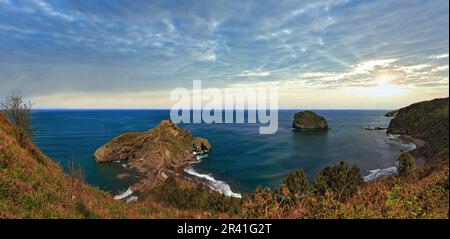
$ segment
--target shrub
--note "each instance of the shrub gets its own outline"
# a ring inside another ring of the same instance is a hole
[[[283,182],[286,186],[290,194],[294,195],[295,196],[301,196],[305,194],[309,191],[309,184],[307,179],[303,170],[300,170],[289,173],[287,177]]]
[[[416,168],[416,164],[415,159],[409,152],[404,152],[399,156],[398,163],[398,172],[400,176],[406,176],[410,175],[415,168]]]
[[[270,218],[279,216],[282,211],[279,203],[277,200],[277,193],[274,193],[270,188],[266,187],[262,187],[258,186],[255,191],[255,193],[249,196],[244,198],[242,208],[242,213],[244,217],[249,218]]]
[[[360,173],[359,168],[355,165],[349,167],[343,160],[340,164],[326,167],[325,169],[316,176],[313,186],[315,192],[320,195],[325,195],[326,192],[334,192],[338,200],[343,201],[353,194],[357,190],[359,186],[363,184],[363,179]]]
[[[205,189],[201,184],[198,184],[194,187],[184,186],[178,183],[173,177],[170,177],[158,186],[160,187],[156,191],[159,195],[159,199],[163,202],[174,207],[181,209],[198,209],[217,213],[222,212],[232,214],[236,214],[240,213],[241,205],[241,199],[228,197],[217,192]]]

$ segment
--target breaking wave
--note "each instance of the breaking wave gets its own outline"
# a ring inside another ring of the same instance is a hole
[[[133,194],[133,190],[132,192],[131,188],[128,188],[124,193],[114,196],[114,199],[117,200],[121,200],[126,198],[132,195]]]
[[[392,175],[397,174],[398,171],[396,166],[392,166],[392,167],[385,168],[383,169],[379,169],[369,170],[369,175],[368,175],[363,178],[365,183],[366,182],[371,181],[382,176],[388,176]]]
[[[198,177],[204,179],[208,181],[208,186],[212,189],[217,191],[227,196],[233,197],[240,198],[242,197],[240,193],[234,193],[231,189],[229,185],[223,181],[217,180],[212,176],[205,174],[201,174],[195,171],[192,167],[188,166],[183,170],[187,173],[193,176]]]
[[[410,151],[416,149],[416,145],[412,142],[410,142],[400,139],[400,135],[391,134],[387,134],[386,139],[386,143],[394,145],[400,146],[402,150],[406,151]]]
[[[383,176],[387,176],[394,175],[398,173],[397,164],[396,166],[388,167],[389,168],[379,169],[369,170],[369,175],[368,175],[363,178],[365,182],[371,181],[375,179]],[[391,134],[387,134],[386,139],[386,143],[399,146],[404,151],[410,151],[416,149],[416,145],[412,142],[409,142],[401,139],[399,135]]]

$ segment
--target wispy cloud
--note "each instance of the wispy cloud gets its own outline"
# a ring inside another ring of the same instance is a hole
[[[39,99],[48,95],[60,96],[64,93],[74,95],[78,92],[100,94],[107,92],[125,97],[121,92],[161,92],[177,87],[189,87],[193,80],[203,80],[207,86],[220,88],[232,85],[276,85],[290,88],[289,97],[296,98],[295,94],[307,94],[302,89],[307,88],[316,93],[327,92],[323,97],[333,103],[330,91],[338,92],[349,87],[377,87],[380,76],[390,76],[389,84],[409,89],[402,97],[403,101],[448,95],[449,22],[448,1],[395,1],[317,0],[257,1],[165,1],[123,0],[114,1],[96,0],[89,1],[69,0],[65,1],[49,0],[0,0],[0,42],[2,49],[0,56],[0,96],[19,88],[32,97]],[[287,104],[294,101],[286,100],[280,104]]]
[[[437,59],[448,58],[449,56],[449,55],[447,52],[446,54],[434,55],[427,57],[430,59]]]

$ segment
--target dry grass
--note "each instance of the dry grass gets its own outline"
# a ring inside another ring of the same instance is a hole
[[[79,171],[75,172],[75,178],[65,174],[60,167],[49,159],[28,139],[20,143],[16,140],[14,126],[0,113],[0,218],[176,218],[180,217],[185,218],[202,216],[200,212],[183,211],[163,207],[157,203],[149,201],[135,202],[127,204],[113,199],[111,195],[97,188],[82,183],[82,177]]]

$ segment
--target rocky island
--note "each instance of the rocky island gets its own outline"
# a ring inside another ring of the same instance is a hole
[[[329,129],[328,124],[325,118],[311,111],[301,111],[303,112],[299,112],[295,113],[294,118],[292,125],[293,128],[298,129],[306,130],[319,129]]]
[[[144,132],[127,133],[119,136],[97,149],[94,155],[95,161],[100,163],[109,162],[119,162],[124,163],[133,170],[143,175],[138,183],[131,187],[133,191],[145,191],[150,189],[158,183],[162,182],[170,176],[181,177],[184,166],[197,161],[197,155],[211,150],[211,146],[207,140],[199,137],[193,137],[191,133],[181,128],[167,120],[163,120],[161,123],[151,130]]]

